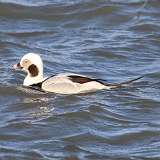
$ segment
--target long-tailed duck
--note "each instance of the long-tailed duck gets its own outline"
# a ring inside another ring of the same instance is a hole
[[[23,85],[29,87],[33,88],[37,88],[43,91],[50,92],[52,92],[62,94],[74,94],[83,93],[104,89],[109,89],[124,86],[133,82],[143,77],[141,77],[125,82],[117,84],[108,84],[101,81],[97,79],[89,78],[83,75],[77,74],[67,73],[59,74],[45,78],[44,79],[43,72],[43,63],[41,58],[38,54],[32,53],[28,53],[22,57],[19,63],[18,63],[13,66],[14,69],[19,69],[28,73],[24,80]]]

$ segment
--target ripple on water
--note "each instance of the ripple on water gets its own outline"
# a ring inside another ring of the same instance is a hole
[[[31,1],[21,0],[1,0],[0,5],[0,116],[0,159],[52,159],[59,160],[63,159],[70,160],[82,159],[87,160],[92,160],[121,159],[125,160],[132,159],[159,159],[160,138],[159,129],[160,124],[159,117],[159,98],[160,94],[159,89],[159,49],[159,0],[150,1],[138,0],[101,0],[103,1],[89,0],[84,1],[62,0]],[[38,52],[43,58],[45,63],[44,68],[46,75],[50,75],[64,71],[69,72],[83,73],[92,77],[103,79],[110,83],[117,82],[121,82],[145,74],[144,78],[124,88],[100,91],[93,93],[68,96],[53,94],[46,94],[38,91],[25,88],[21,86],[25,75],[20,72],[13,71],[10,66],[19,61],[20,57],[27,52]]]

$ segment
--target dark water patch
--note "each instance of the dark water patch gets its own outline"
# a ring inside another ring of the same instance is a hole
[[[21,38],[28,37],[33,37],[40,36],[45,34],[46,35],[47,34],[48,35],[54,32],[46,31],[36,31],[34,32],[20,32],[14,33],[16,32],[10,33],[8,33],[9,35],[14,36],[19,38],[23,37]]]
[[[78,18],[79,16],[79,19],[81,14],[82,18],[91,18],[91,17],[93,14],[99,16],[97,15],[102,15],[107,13],[111,13],[115,7],[111,6],[105,6],[100,3],[99,6],[101,7],[96,7],[97,3],[94,4],[93,2],[88,2],[90,3],[85,2],[87,3],[81,3],[70,5],[71,6],[65,5],[61,6],[57,6],[53,4],[44,6],[24,6],[16,4],[6,3],[1,3],[0,10],[1,10],[0,15],[0,16],[8,18],[21,19],[25,18],[26,19],[41,19],[54,20],[58,20],[71,17],[71,15],[73,19],[73,16]],[[84,14],[85,16],[82,15]],[[53,11],[54,9],[54,13]]]
[[[154,22],[147,24],[143,24],[146,22],[142,23],[144,22],[140,23],[136,26],[135,26],[130,29],[140,32],[141,32],[145,33],[143,32],[147,33],[145,32],[151,33],[151,32],[154,28],[155,32],[158,31],[159,26],[155,25]]]
[[[133,0],[129,1],[121,0],[104,0],[100,1],[92,0],[83,1],[63,0],[48,1],[4,0],[0,2],[0,98],[0,159],[54,159],[58,160],[65,159],[82,159],[87,160],[96,159],[100,160],[113,159],[117,160],[120,159],[138,159],[142,160],[147,159],[159,159],[160,138],[159,131],[160,122],[159,119],[159,98],[160,94],[159,89],[159,61],[160,57],[159,52],[159,0],[148,1],[142,0]],[[106,82],[111,83],[121,82],[144,75],[144,78],[128,86],[111,90],[105,90],[92,93],[67,96],[67,95],[48,94],[22,87],[23,81],[26,74],[14,71],[10,68],[14,63],[18,62],[23,55],[28,52],[35,52],[40,53],[44,61],[44,67],[45,75],[49,76],[53,74],[65,72],[72,72],[84,74],[90,77],[102,79]]]

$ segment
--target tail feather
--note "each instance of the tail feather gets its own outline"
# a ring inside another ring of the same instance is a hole
[[[145,76],[140,76],[140,77],[127,81],[121,83],[117,83],[109,84],[105,83],[106,86],[110,88],[117,88],[127,86],[132,83],[144,77]]]

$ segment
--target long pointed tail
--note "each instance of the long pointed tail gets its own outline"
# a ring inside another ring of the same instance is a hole
[[[140,77],[127,81],[121,83],[117,83],[109,84],[105,83],[106,87],[113,88],[117,88],[127,86],[132,83],[144,77],[145,76],[140,76]]]

